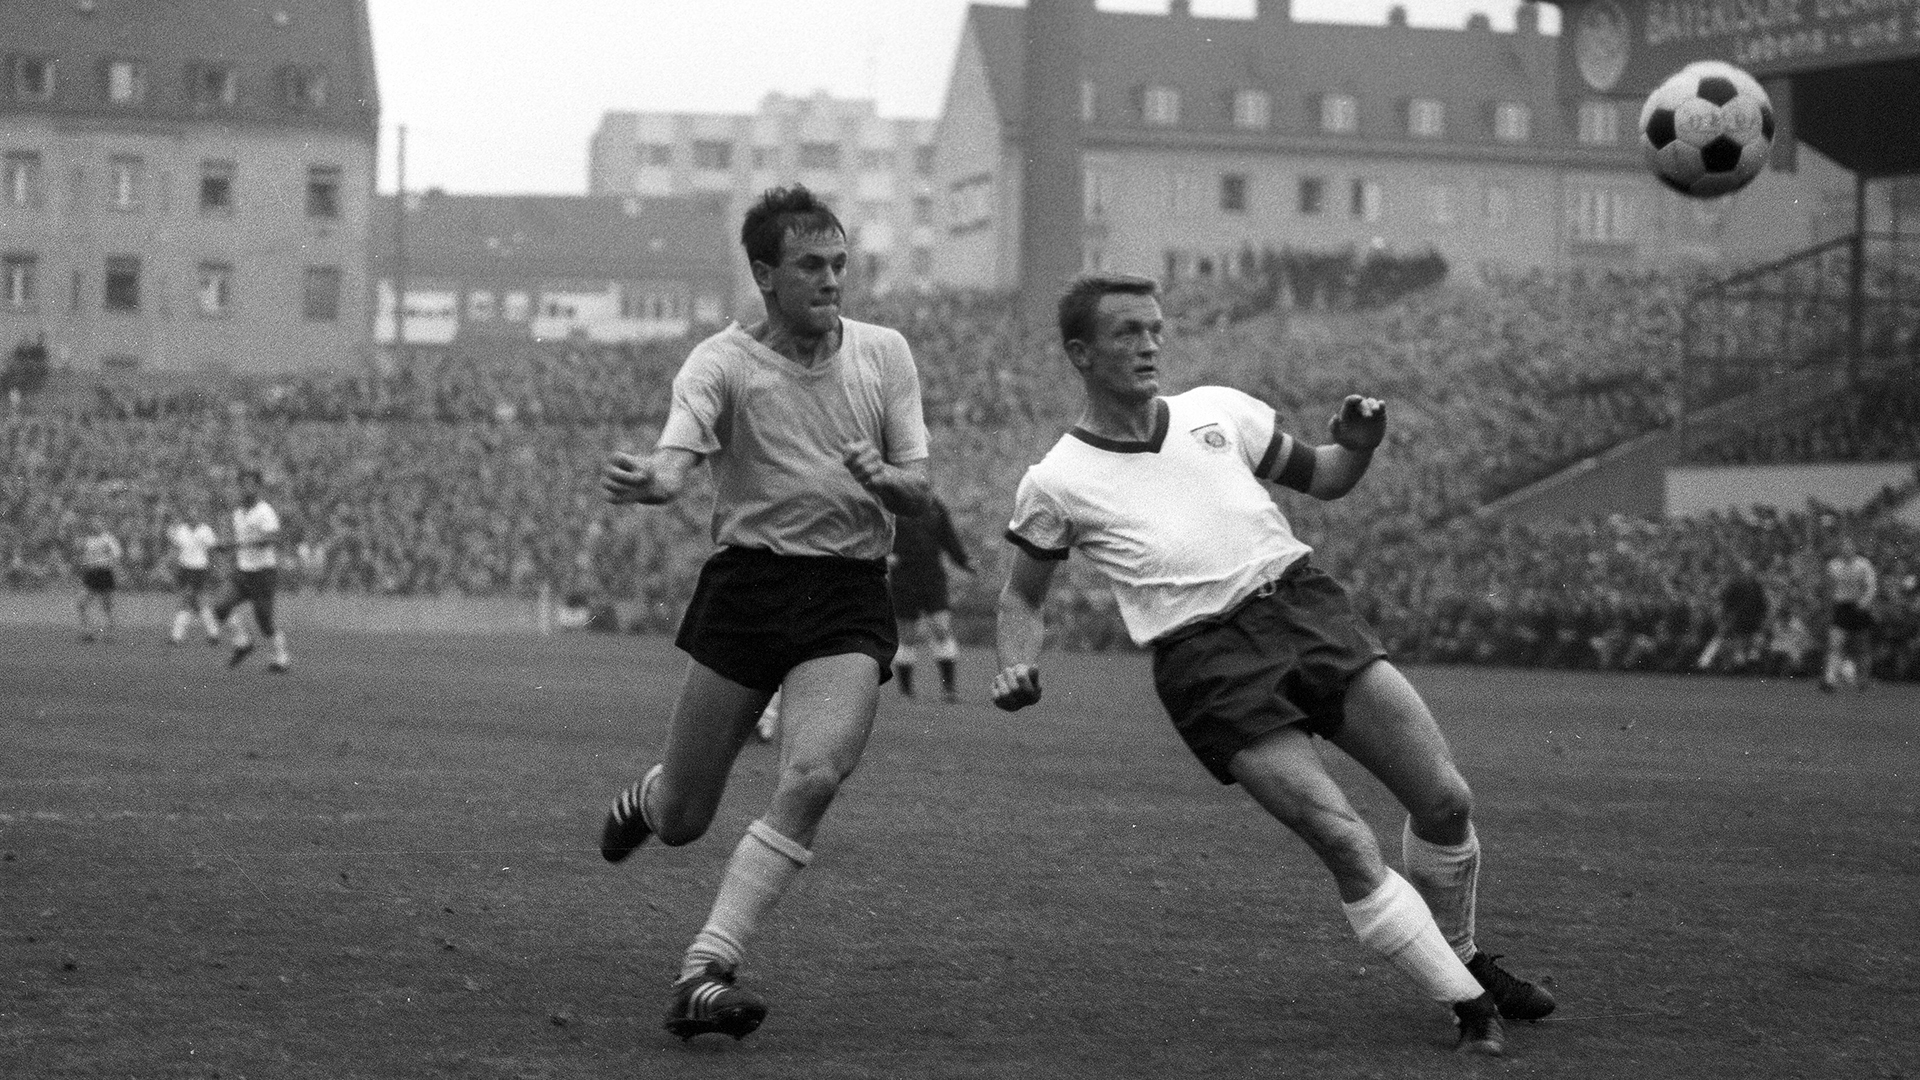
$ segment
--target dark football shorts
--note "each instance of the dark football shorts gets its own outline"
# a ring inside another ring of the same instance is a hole
[[[209,577],[208,568],[175,567],[175,584],[180,591],[191,594],[197,594],[205,590]]]
[[[82,568],[79,573],[80,581],[86,590],[96,593],[109,593],[115,590],[117,584],[115,573],[111,568],[100,567]]]
[[[228,594],[213,608],[216,619],[223,621],[243,603],[252,603],[255,620],[264,634],[272,634],[275,629],[275,597],[277,581],[277,567],[269,567],[251,571],[236,571],[231,575]]]
[[[908,621],[936,612],[950,610],[950,603],[947,576],[941,567],[911,567],[895,566],[891,575],[890,586],[893,612],[897,620]]]
[[[1387,654],[1380,639],[1353,608],[1347,592],[1337,581],[1302,558],[1266,588],[1229,611],[1178,630],[1154,646],[1154,687],[1180,735],[1205,768],[1224,784],[1235,783],[1228,764],[1236,754],[1276,729],[1295,724],[1321,737],[1335,736],[1344,722],[1344,697],[1354,677]]]
[[[703,568],[676,637],[676,645],[699,663],[730,680],[758,690],[775,691],[792,668],[809,660],[849,653],[865,654],[876,659],[879,683],[888,682],[898,642],[890,602],[885,561],[822,556],[790,556],[752,548],[727,547],[713,555]]]
[[[1856,602],[1844,601],[1834,603],[1831,615],[1832,625],[1836,628],[1848,633],[1855,633],[1871,629],[1874,625],[1874,619],[1870,611],[1864,606]]]

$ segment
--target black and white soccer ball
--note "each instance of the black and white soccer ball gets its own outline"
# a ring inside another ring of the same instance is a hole
[[[1757,80],[1742,69],[1721,61],[1699,61],[1686,66],[1655,89],[1644,102],[1639,123],[1643,153],[1657,177],[1671,188],[1691,197],[1710,198],[1727,195],[1744,187],[1760,174],[1767,160],[1775,130],[1775,118],[1770,99]]]

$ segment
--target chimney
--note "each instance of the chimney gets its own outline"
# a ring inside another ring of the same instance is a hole
[[[1515,21],[1516,33],[1528,36],[1539,34],[1539,15],[1537,3],[1523,2],[1515,10]]]
[[[1405,6],[1397,4],[1389,8],[1387,14],[1387,25],[1391,27],[1406,27],[1408,23],[1408,14]]]
[[[1273,20],[1285,22],[1291,20],[1291,0],[1256,0],[1256,16],[1260,21]]]
[[[1491,32],[1490,18],[1484,13],[1477,12],[1469,15],[1466,26],[1467,31],[1480,32]]]
[[[1190,0],[1171,0],[1169,8],[1169,15],[1174,18],[1191,18],[1191,7]]]

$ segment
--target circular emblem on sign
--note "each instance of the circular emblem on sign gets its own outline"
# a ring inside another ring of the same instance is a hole
[[[1615,0],[1592,0],[1582,6],[1575,21],[1573,40],[1575,60],[1585,82],[1595,91],[1604,92],[1612,89],[1624,72],[1627,65],[1630,46],[1629,20]]]
[[[1226,446],[1227,441],[1223,433],[1217,430],[1208,430],[1203,437],[1206,444],[1210,447],[1216,449],[1222,448]]]

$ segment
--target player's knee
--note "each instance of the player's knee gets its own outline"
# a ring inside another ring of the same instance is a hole
[[[800,806],[822,809],[833,800],[848,773],[830,762],[819,759],[795,759],[784,766],[781,772],[778,787],[780,796]]]
[[[691,843],[701,838],[710,827],[716,815],[716,806],[689,806],[669,802],[650,805],[649,821],[656,837],[664,846],[677,847]]]
[[[1407,808],[1416,835],[1431,842],[1449,844],[1464,841],[1471,822],[1473,807],[1473,794],[1463,780],[1445,785],[1427,798]]]

